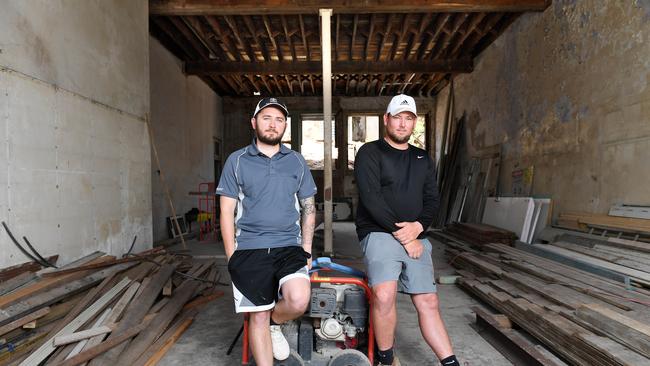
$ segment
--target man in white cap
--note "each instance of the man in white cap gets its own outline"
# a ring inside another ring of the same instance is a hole
[[[289,346],[281,331],[280,324],[304,314],[310,300],[311,287],[308,272],[311,261],[310,256],[315,223],[315,208],[314,197],[317,189],[307,164],[300,154],[282,145],[281,140],[287,126],[288,108],[276,98],[262,98],[256,107],[250,123],[256,134],[252,144],[232,153],[226,161],[216,192],[220,197],[220,224],[229,271],[232,282],[236,313],[249,313],[249,337],[254,359],[259,366],[271,366],[274,358],[285,361],[290,355]]]
[[[357,232],[363,251],[370,285],[373,291],[373,305],[371,314],[378,348],[377,355],[380,365],[399,365],[398,359],[394,356],[393,348],[397,318],[396,295],[399,291],[410,295],[418,314],[420,328],[425,340],[444,366],[460,366],[453,352],[450,340],[439,311],[431,254],[431,244],[426,238],[425,229],[431,224],[439,206],[439,198],[435,176],[434,163],[427,152],[408,143],[417,121],[417,111],[414,99],[406,95],[396,95],[391,101],[384,116],[385,138],[362,145],[355,159],[355,175],[360,197],[356,221]]]

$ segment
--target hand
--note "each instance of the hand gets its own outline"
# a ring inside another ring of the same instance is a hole
[[[417,221],[413,222],[401,222],[394,224],[401,229],[392,233],[395,238],[403,245],[417,239],[418,235],[423,232],[423,228],[421,223]]]
[[[313,269],[312,268],[312,258],[308,258],[307,261],[307,265],[309,270]]]
[[[410,258],[417,259],[422,255],[424,248],[423,244],[418,240],[417,239],[403,245],[404,248],[407,252]]]

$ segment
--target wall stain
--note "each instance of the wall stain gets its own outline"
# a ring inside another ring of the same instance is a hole
[[[572,121],[571,117],[573,113],[573,108],[572,104],[570,100],[566,95],[562,95],[559,99],[555,104],[555,114],[557,118],[560,122],[566,123]]]
[[[646,22],[650,21],[650,0],[636,0],[636,5],[641,8],[644,12],[644,16],[642,18],[644,22]]]

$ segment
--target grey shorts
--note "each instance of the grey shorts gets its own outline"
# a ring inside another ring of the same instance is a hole
[[[374,286],[383,282],[392,281],[398,281],[398,291],[410,294],[433,293],[437,291],[434,279],[434,270],[431,255],[432,247],[430,242],[426,239],[419,239],[425,248],[422,254],[418,259],[410,258],[401,244],[390,233],[372,232],[365,237],[360,243],[362,248],[370,286]]]

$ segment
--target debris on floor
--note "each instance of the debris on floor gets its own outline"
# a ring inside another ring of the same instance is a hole
[[[205,304],[224,294],[214,288],[220,278],[215,260],[197,260],[188,255],[168,252],[159,247],[147,251],[126,256],[120,259],[97,252],[57,269],[43,269],[35,262],[0,270],[0,365],[142,365],[155,365],[188,327]],[[57,258],[48,258],[55,263]]]
[[[484,301],[514,324],[527,332],[569,363],[579,365],[633,365],[650,364],[650,291],[643,287],[647,284],[636,277],[627,282],[602,276],[585,270],[578,266],[534,254],[528,249],[536,247],[553,247],[567,251],[576,250],[586,253],[584,248],[590,248],[589,253],[583,255],[606,262],[611,261],[621,267],[634,265],[638,275],[650,275],[642,265],[646,254],[604,244],[607,240],[588,244],[567,242],[567,236],[557,242],[557,246],[516,243],[514,247],[500,243],[481,243],[480,248],[475,245],[475,232],[468,230],[466,237],[460,232],[432,232],[433,236],[447,244],[447,252],[452,256],[452,263],[462,277],[457,282],[460,286]],[[525,352],[534,353],[534,349],[522,347]]]

